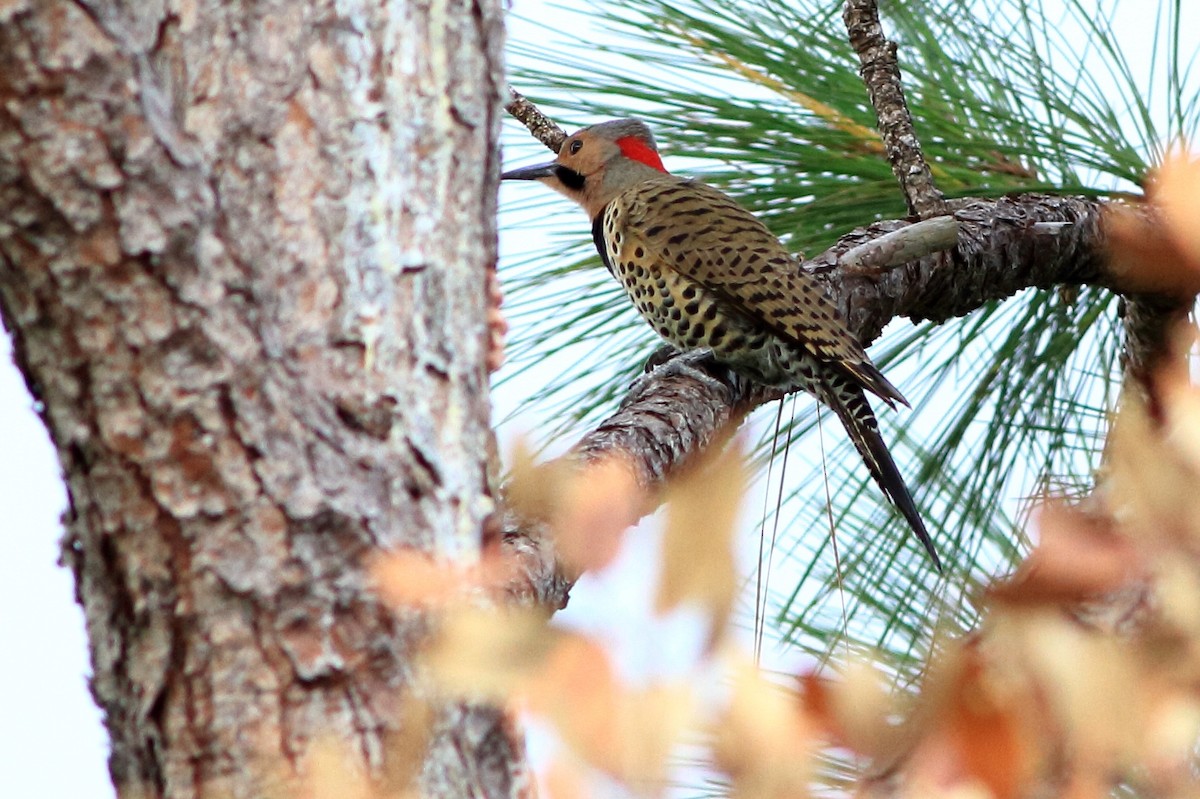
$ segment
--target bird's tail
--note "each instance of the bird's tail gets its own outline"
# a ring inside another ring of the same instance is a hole
[[[862,388],[848,377],[840,374],[831,374],[816,382],[816,392],[819,399],[833,410],[843,424],[874,479],[893,504],[897,507],[929,554],[938,571],[942,572],[942,566],[930,536],[918,512],[906,485],[880,433],[876,418]]]

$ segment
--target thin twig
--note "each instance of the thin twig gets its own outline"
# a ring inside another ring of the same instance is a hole
[[[888,41],[884,35],[875,0],[847,0],[843,15],[850,42],[860,57],[860,71],[876,114],[889,161],[905,195],[910,214],[923,218],[947,214],[944,197],[934,183],[930,168],[922,153],[905,99],[898,63],[896,45]]]
[[[507,112],[526,126],[534,137],[548,147],[552,152],[557,153],[567,136],[566,132],[542,112],[527,98],[509,87],[510,101],[505,107]]]

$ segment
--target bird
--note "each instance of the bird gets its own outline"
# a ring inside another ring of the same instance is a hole
[[[836,413],[876,483],[903,516],[940,573],[942,563],[908,489],[882,437],[866,392],[872,393],[894,410],[897,402],[911,408],[899,390],[874,365],[820,282],[806,271],[761,220],[723,192],[700,181],[671,174],[665,169],[651,130],[641,119],[614,119],[581,129],[565,138],[554,161],[503,172],[500,179],[539,181],[578,203],[591,220],[593,240],[605,267],[621,284],[641,316],[667,342],[681,351],[707,350],[716,361],[760,384],[786,391],[805,390]]]

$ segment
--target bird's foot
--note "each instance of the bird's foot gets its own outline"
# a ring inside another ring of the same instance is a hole
[[[652,384],[668,377],[679,376],[695,380],[713,391],[729,392],[731,382],[741,379],[734,371],[717,361],[710,350],[697,350],[686,352],[681,352],[667,345],[655,351],[647,361],[645,373],[637,378],[630,386],[625,405],[637,398]]]
[[[643,374],[652,373],[655,369],[671,360],[681,353],[679,349],[670,344],[662,344],[654,350],[643,365]]]

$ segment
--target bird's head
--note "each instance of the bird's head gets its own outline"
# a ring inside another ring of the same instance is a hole
[[[644,122],[637,119],[622,119],[605,122],[582,129],[565,139],[555,161],[505,172],[501,176],[501,180],[538,180],[581,204],[592,219],[606,204],[627,188],[649,179],[666,174],[652,134]]]

